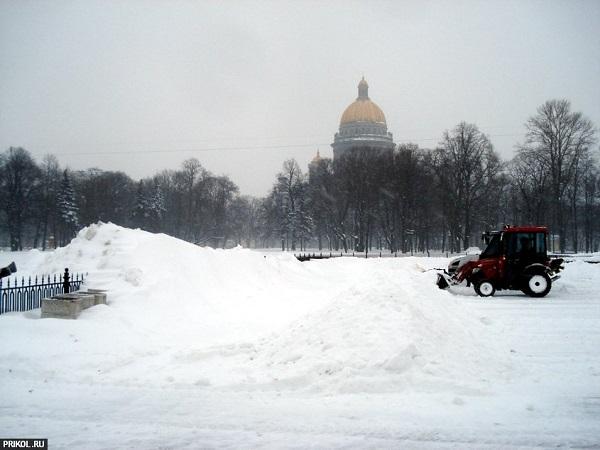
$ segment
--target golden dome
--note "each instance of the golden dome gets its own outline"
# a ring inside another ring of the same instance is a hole
[[[347,107],[341,117],[340,124],[341,125],[353,122],[363,122],[386,123],[385,117],[383,111],[373,102],[369,99],[358,99]]]
[[[366,122],[386,124],[384,113],[376,104],[369,99],[368,94],[368,85],[363,77],[358,86],[359,95],[356,101],[349,105],[343,113],[340,121],[340,125],[355,122]]]
[[[320,162],[322,158],[320,157],[320,153],[318,149],[317,152],[316,156],[312,159],[311,164],[316,164]]]

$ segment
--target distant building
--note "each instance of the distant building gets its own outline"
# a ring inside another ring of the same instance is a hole
[[[342,115],[340,122],[339,131],[334,135],[333,149],[334,159],[338,158],[352,149],[358,147],[368,147],[380,150],[393,150],[394,146],[392,134],[388,132],[385,116],[382,110],[368,97],[368,85],[363,76],[358,85],[358,98],[346,108]]]
[[[316,155],[313,159],[312,159],[308,166],[309,171],[308,172],[309,177],[309,181],[311,181],[315,175],[316,172],[317,174],[320,170],[320,165],[323,160],[320,155],[320,153],[318,149]]]
[[[320,153],[318,149],[316,155],[309,164],[309,169],[312,168],[317,167],[322,159],[320,155]]]

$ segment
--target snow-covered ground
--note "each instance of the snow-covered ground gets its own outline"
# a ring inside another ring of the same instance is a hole
[[[434,272],[425,269],[447,265],[445,258],[340,258],[300,263],[288,254],[202,248],[168,237],[106,224],[87,227],[69,246],[55,251],[0,255],[16,259],[20,275],[60,272],[64,267],[89,273],[87,287],[109,289],[109,304],[86,309],[76,321],[41,319],[39,310],[0,315],[0,436],[49,438],[51,448],[320,448],[343,447],[372,448],[467,448],[600,447],[600,265],[576,261],[568,264],[563,276],[545,299],[530,299],[519,293],[499,292],[492,300],[475,297],[470,289],[437,290]]]

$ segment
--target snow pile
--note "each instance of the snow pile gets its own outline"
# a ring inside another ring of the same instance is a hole
[[[23,377],[132,385],[183,385],[227,387],[237,389],[301,389],[331,392],[377,392],[416,388],[421,389],[462,388],[477,392],[487,388],[486,378],[501,379],[507,368],[508,349],[503,347],[498,336],[464,304],[448,293],[436,289],[434,272],[422,272],[415,258],[363,259],[345,258],[299,263],[291,254],[265,255],[240,248],[226,251],[201,248],[168,236],[123,228],[112,224],[97,224],[82,230],[71,244],[48,255],[40,262],[39,255],[30,261],[40,264],[31,272],[58,272],[68,266],[72,272],[89,272],[87,286],[108,289],[110,306],[97,306],[83,312],[78,321],[39,320],[39,311],[1,316],[0,338],[22,343],[21,347],[3,346],[0,350],[0,359]]]
[[[384,392],[415,388],[438,390],[445,387],[460,388],[483,384],[486,390],[488,378],[502,379],[509,369],[507,358],[510,350],[496,344],[499,339],[487,326],[488,321],[476,317],[448,293],[437,290],[432,273],[423,274],[412,258],[394,260],[332,260],[317,263],[328,270],[351,272],[353,268],[362,267],[370,278],[359,282],[333,298],[324,308],[310,313],[290,324],[284,331],[274,333],[255,342],[212,349],[207,359],[219,353],[222,371],[225,364],[228,371],[212,378],[226,384],[235,383],[236,368],[245,367],[238,374],[246,387],[283,389],[288,388],[332,392]]]
[[[552,292],[557,293],[564,293],[572,295],[583,295],[589,292],[590,287],[597,286],[600,278],[600,264],[596,263],[589,263],[585,260],[579,259],[565,264],[565,269],[561,274],[560,281],[553,285]]]
[[[201,247],[166,235],[128,229],[112,224],[97,224],[83,229],[69,245],[52,253],[39,265],[38,270],[53,273],[69,267],[72,272],[88,272],[86,287],[108,289],[112,307],[122,316],[129,316],[139,325],[154,330],[160,340],[199,338],[220,341],[241,337],[237,335],[228,336],[233,325],[243,328],[249,323],[258,327],[291,317],[299,312],[304,312],[315,304],[297,301],[306,293],[302,285],[304,268],[292,255],[286,254],[266,257],[258,253],[239,248],[227,251]]]

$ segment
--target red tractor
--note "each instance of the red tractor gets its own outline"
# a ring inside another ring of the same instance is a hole
[[[486,249],[479,255],[469,255],[452,260],[448,266],[448,270],[438,274],[437,286],[443,289],[466,281],[468,287],[472,283],[478,296],[487,297],[494,295],[496,290],[520,290],[531,297],[543,297],[549,293],[553,282],[559,278],[558,274],[563,268],[563,259],[550,259],[547,254],[547,243],[548,231],[546,227],[519,227],[505,226],[504,230],[484,233],[484,238],[487,243]]]

